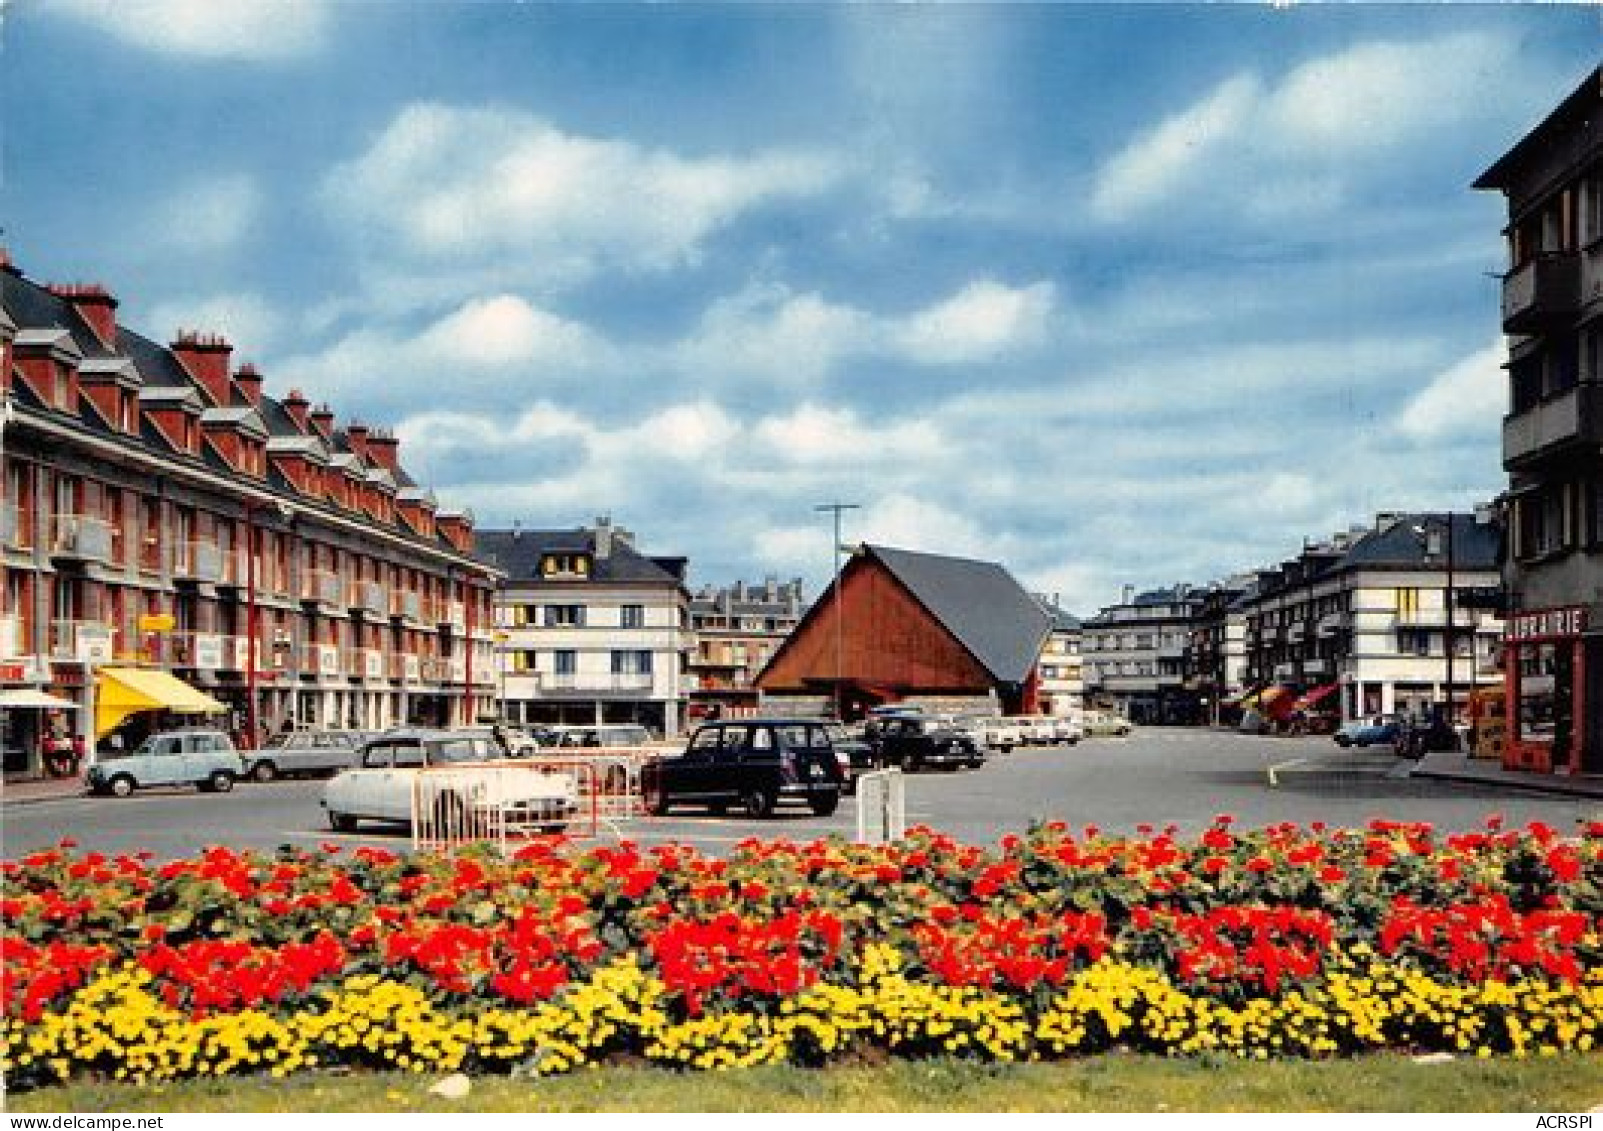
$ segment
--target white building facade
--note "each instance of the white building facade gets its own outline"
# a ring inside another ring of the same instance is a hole
[[[499,694],[506,722],[522,725],[639,723],[665,738],[684,731],[688,685],[686,654],[692,643],[683,557],[650,557],[637,551],[632,534],[603,518],[590,527],[559,531],[520,530],[481,531],[477,540],[479,554],[507,572],[495,602]]]

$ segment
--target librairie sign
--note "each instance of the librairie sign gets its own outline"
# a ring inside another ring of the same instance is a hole
[[[1587,629],[1587,608],[1578,606],[1517,613],[1513,614],[1508,623],[1507,638],[1514,641],[1561,638],[1578,636]]]

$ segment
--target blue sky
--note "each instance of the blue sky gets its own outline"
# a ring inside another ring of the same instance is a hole
[[[103,282],[120,297],[123,322],[159,339],[181,328],[224,331],[279,396],[291,388],[402,437],[402,462],[482,526],[573,526],[604,513],[635,530],[646,551],[689,555],[695,583],[801,575],[815,593],[831,572],[831,531],[815,503],[850,501],[846,538],[1003,561],[1024,583],[1088,614],[1133,586],[1198,583],[1277,560],[1383,509],[1466,507],[1499,491],[1501,199],[1468,184],[1598,64],[1603,8],[1570,6],[755,6],[14,0],[0,26],[0,215],[13,259],[36,280]]]

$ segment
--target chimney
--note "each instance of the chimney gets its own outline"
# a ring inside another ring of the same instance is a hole
[[[255,408],[261,408],[264,378],[252,362],[246,362],[236,372],[234,380],[246,403]]]
[[[398,456],[399,439],[387,430],[380,429],[370,432],[367,443],[369,456],[375,463],[395,474],[400,472]],[[513,528],[516,532],[516,523]]]
[[[223,407],[231,403],[231,381],[229,376],[232,347],[224,336],[181,330],[178,339],[169,347],[186,370],[207,393],[213,404]]]
[[[0,271],[7,273],[20,278],[23,274],[20,268],[13,263],[8,247],[0,244]]]
[[[348,423],[345,430],[348,445],[352,453],[366,463],[368,456],[368,444],[369,430],[366,425],[356,421]]]
[[[1134,586],[1130,584],[1126,584],[1123,588],[1122,604],[1128,605],[1132,603],[1134,598]]]
[[[308,432],[310,427],[309,414],[309,403],[300,390],[296,388],[291,390],[282,402],[282,406],[297,428],[303,433]]]
[[[47,288],[50,293],[69,302],[83,321],[89,326],[102,345],[109,349],[115,349],[117,332],[115,312],[119,302],[99,283],[86,284],[52,284]]]
[[[331,408],[326,403],[319,405],[312,410],[309,417],[313,430],[325,440],[332,440],[335,415]]]
[[[610,517],[606,516],[598,516],[595,521],[594,530],[594,553],[597,560],[606,560],[611,556],[613,530]]]

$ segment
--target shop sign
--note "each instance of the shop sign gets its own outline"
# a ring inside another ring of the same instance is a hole
[[[1514,613],[1509,620],[1506,636],[1509,641],[1518,642],[1545,639],[1576,637],[1587,630],[1587,611],[1585,607],[1577,606],[1527,612]]]
[[[27,681],[28,671],[28,664],[21,662],[5,662],[0,664],[0,682],[11,683],[20,683]]]

